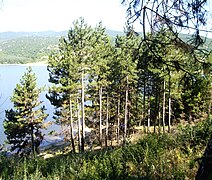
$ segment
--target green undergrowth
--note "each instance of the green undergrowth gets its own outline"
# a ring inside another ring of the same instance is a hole
[[[91,151],[80,154],[70,154],[72,153],[58,155],[47,159],[40,157],[34,160],[27,158],[18,158],[14,156],[7,157],[3,154],[1,154],[0,163],[0,179],[13,179],[17,180],[22,179],[61,179],[65,180],[74,179],[143,179],[194,179],[198,168],[198,159],[200,159],[211,135],[211,131],[212,125],[211,120],[206,120],[193,125],[180,126],[174,134],[150,134],[144,137],[134,144],[130,143],[120,147],[113,147],[97,151]]]

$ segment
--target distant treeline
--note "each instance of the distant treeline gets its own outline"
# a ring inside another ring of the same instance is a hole
[[[46,60],[50,54],[51,51],[56,47],[57,47],[60,37],[68,35],[66,31],[57,32],[53,31],[45,31],[43,32],[8,32],[0,33],[0,64],[22,64]],[[111,37],[115,37],[117,34],[121,35],[124,33],[119,31],[107,30],[107,32]]]
[[[0,64],[23,64],[33,62],[42,61],[47,59],[51,51],[56,47],[57,47],[60,37],[68,35],[66,31],[57,32],[53,31],[45,31],[43,32],[8,32],[0,33]],[[113,38],[115,38],[117,34],[118,35],[122,35],[125,33],[123,32],[106,29],[106,33],[109,35]],[[209,48],[211,50],[212,39],[206,38],[205,37],[205,41],[204,48],[208,49]],[[184,41],[188,41],[190,36],[191,35],[181,34],[181,36]]]
[[[14,64],[12,63],[22,64],[26,63],[39,61],[47,59],[48,56],[51,51],[56,45],[58,42],[59,37],[21,37],[19,38],[0,42],[0,63],[3,64]]]

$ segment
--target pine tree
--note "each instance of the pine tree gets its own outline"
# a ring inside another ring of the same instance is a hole
[[[101,23],[100,23],[95,30],[95,35],[97,40],[96,43],[95,47],[93,50],[93,59],[91,62],[92,66],[91,67],[91,71],[89,82],[89,90],[93,104],[99,106],[97,109],[99,116],[99,138],[100,144],[102,147],[103,133],[103,124],[105,123],[106,125],[105,141],[107,144],[108,134],[108,119],[109,117],[107,115],[106,121],[107,122],[103,122],[103,116],[105,113],[105,108],[103,108],[108,106],[106,104],[105,106],[107,95],[108,97],[110,92],[109,89],[110,81],[108,81],[108,77],[110,73],[109,64],[111,60],[112,62],[112,48],[111,44],[110,39],[106,33],[105,32],[105,28],[103,28]],[[98,95],[98,98],[94,98],[97,97]]]
[[[114,94],[116,94],[117,99],[117,101],[120,97],[120,107],[118,107],[119,116],[117,122],[118,120],[120,124],[121,109],[123,108],[122,113],[124,117],[122,124],[123,125],[123,129],[124,141],[126,140],[127,134],[127,130],[129,126],[130,122],[129,121],[129,117],[131,112],[128,110],[131,108],[136,104],[133,100],[132,94],[136,91],[136,87],[135,86],[137,79],[136,67],[137,65],[136,47],[138,44],[138,36],[134,32],[132,29],[127,29],[126,34],[126,36],[122,36],[122,37],[117,36],[115,43],[116,56],[111,64],[112,67],[113,65],[113,71],[111,74],[112,85]],[[134,115],[133,115],[131,119],[131,123],[133,121]],[[115,102],[119,105],[118,101]]]
[[[5,134],[7,135],[8,143],[12,145],[11,149],[12,151],[17,150],[17,153],[22,153],[31,152],[34,154],[39,152],[39,146],[43,139],[43,135],[41,131],[42,125],[44,121],[47,117],[47,113],[46,115],[44,106],[41,106],[42,102],[39,100],[39,96],[42,90],[41,88],[37,88],[36,78],[33,72],[31,67],[27,68],[25,73],[22,77],[19,84],[17,84],[14,90],[13,97],[12,95],[11,100],[14,105],[14,109],[6,110],[6,118],[4,121]]]
[[[78,140],[82,144],[78,146],[81,147],[81,151],[84,151],[85,141],[85,121],[86,117],[85,110],[86,112],[85,104],[87,92],[86,94],[88,83],[86,80],[92,75],[92,66],[96,64],[91,62],[96,58],[95,53],[96,53],[95,48],[97,47],[99,35],[95,32],[97,31],[88,26],[83,18],[80,18],[73,23],[73,28],[70,29],[66,38],[61,38],[58,51],[53,52],[49,59],[48,66],[48,70],[50,73],[50,77],[49,81],[55,85],[51,88],[47,97],[56,108],[55,117],[61,124],[61,114],[65,106],[63,106],[64,102],[69,103],[69,115],[67,114],[66,120],[66,125],[74,126],[70,124],[74,118],[70,115],[78,114],[75,119],[78,119],[78,125],[82,126],[78,128],[78,137],[82,139]],[[76,113],[72,112],[74,109],[76,110]],[[79,104],[75,103],[78,102]]]
[[[76,102],[76,98],[78,98],[78,90],[77,90],[80,85],[78,81],[80,77],[77,70],[77,64],[76,59],[72,58],[74,53],[70,47],[68,40],[61,37],[59,45],[59,50],[54,52],[50,55],[47,68],[50,73],[49,81],[54,84],[50,87],[49,92],[46,96],[50,101],[53,106],[54,104],[56,111],[55,109],[54,118],[59,125],[69,127],[67,132],[65,132],[66,139],[70,139],[72,147],[73,152],[75,152],[74,131],[73,125],[75,117],[74,116],[74,110],[77,105]]]

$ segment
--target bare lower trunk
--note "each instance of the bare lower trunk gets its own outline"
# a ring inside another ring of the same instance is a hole
[[[159,105],[158,110],[158,132],[160,135],[161,131],[161,114],[160,110],[161,112],[160,104],[159,102],[158,107]]]
[[[168,102],[169,100],[168,113],[168,131],[170,134],[171,130],[171,97],[169,97]]]
[[[128,76],[126,77],[127,79],[127,86],[125,92],[125,111],[124,126],[124,142],[126,142],[127,132],[128,117]]]
[[[164,79],[163,92],[163,109],[162,118],[163,128],[163,132],[165,132],[165,99],[166,97],[165,92],[166,84]]]
[[[148,133],[150,133],[150,112],[151,114],[150,105],[150,96],[148,94],[148,115],[147,128]]]
[[[211,118],[211,111],[212,97],[212,89],[211,87],[209,99],[208,112],[208,119]]]
[[[69,100],[69,104],[70,108],[69,106],[70,110],[70,124],[71,138],[72,149],[75,154],[75,147],[74,138],[73,123],[73,118],[72,105],[71,94]]]
[[[119,140],[120,136],[119,138],[120,126],[120,96],[118,99],[117,112],[117,142],[119,146]]]
[[[145,134],[146,132],[146,83],[144,79],[144,86],[143,101],[143,111],[142,115],[143,123],[143,130]]]
[[[35,148],[34,135],[34,128],[32,124],[31,125],[31,144],[32,142],[31,149],[32,153],[35,158]]]
[[[99,112],[100,110],[99,115],[99,139],[101,147],[102,147],[102,87],[100,87],[99,94],[99,107],[100,109]]]
[[[154,133],[156,133],[156,125],[158,121],[158,94],[156,94],[155,102],[155,106],[154,117],[153,122],[154,120]],[[156,110],[157,110],[157,111],[156,112]]]
[[[109,112],[109,97],[107,94],[107,100],[106,113],[106,131],[105,144],[106,148],[108,145],[107,143],[108,139],[108,126]]]
[[[81,87],[82,85],[81,90],[81,97],[82,95],[81,103],[82,117],[82,141],[81,139],[82,147],[81,145],[82,152],[84,152],[85,140],[85,116],[84,101],[84,73],[82,70],[81,79]]]
[[[171,130],[171,72],[169,72],[169,87],[168,102],[168,131],[170,134]]]
[[[80,105],[78,99],[77,100],[77,107],[78,105],[77,109],[78,123],[78,143],[79,153],[81,150],[81,124],[80,109]]]

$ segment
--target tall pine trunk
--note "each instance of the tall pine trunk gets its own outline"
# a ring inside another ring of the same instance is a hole
[[[155,104],[154,117],[154,133],[156,133],[156,124],[158,121],[158,93],[156,93]],[[157,85],[157,87],[158,87],[158,86]]]
[[[31,143],[33,144],[31,145],[31,150],[34,157],[35,158],[35,141],[34,141],[34,127],[33,127],[33,123],[31,122],[30,127],[31,127]],[[32,120],[31,120],[32,121]]]
[[[78,147],[80,153],[81,151],[81,124],[80,109],[80,104],[78,100],[78,97],[77,100],[77,107],[78,105],[77,110],[78,124]]]
[[[162,116],[163,130],[164,134],[165,132],[165,109],[166,111],[165,105],[166,97],[165,93],[166,87],[165,79],[164,78],[163,91],[163,105]]]
[[[168,110],[168,131],[170,134],[171,130],[171,98],[169,94],[168,103],[169,101]]]
[[[143,95],[143,111],[142,115],[143,123],[143,130],[145,134],[146,132],[146,82],[144,78],[144,88],[143,92],[144,90]]]
[[[69,104],[70,108],[69,106],[70,112],[70,124],[71,138],[71,142],[73,151],[75,154],[75,147],[74,138],[73,123],[73,115],[72,104],[71,93],[69,99]]]
[[[81,76],[81,87],[82,85],[81,90],[81,102],[82,118],[82,141],[81,139],[82,147],[81,145],[82,152],[84,152],[85,142],[85,114],[84,99],[84,71],[82,71]]]
[[[150,99],[150,95],[148,95],[148,115],[147,126],[147,130],[149,134],[150,132],[150,115],[151,111],[150,106],[151,104]]]
[[[170,134],[171,130],[171,72],[169,72],[169,86],[168,101],[168,131]]]
[[[124,126],[124,142],[126,142],[127,131],[128,117],[128,92],[129,94],[128,89],[128,75],[126,78],[126,84],[127,84],[125,92],[125,111]]]
[[[117,142],[119,146],[119,142],[120,136],[119,138],[120,128],[120,95],[118,98],[117,111]]]
[[[158,132],[160,135],[161,131],[161,112],[160,101],[159,99],[158,108]]]
[[[108,125],[109,113],[109,97],[107,93],[107,98],[106,102],[107,100],[106,105],[107,103],[106,108],[106,131],[105,144],[106,148],[108,146],[107,141],[108,143],[108,131],[109,123]]]
[[[100,110],[99,115],[99,139],[101,147],[102,147],[102,85],[99,90],[99,109],[100,107],[99,112]]]

